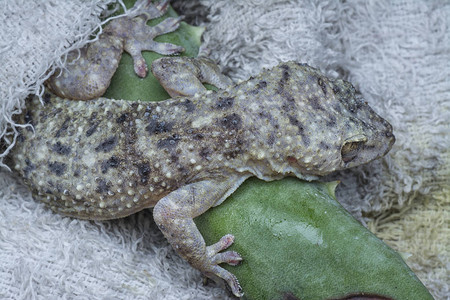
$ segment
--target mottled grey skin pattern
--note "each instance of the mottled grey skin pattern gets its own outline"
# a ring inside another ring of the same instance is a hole
[[[189,98],[176,98],[157,103],[137,102],[103,99],[85,102],[60,99],[46,94],[44,108],[35,97],[20,121],[34,125],[35,135],[31,129],[24,129],[12,155],[14,168],[26,180],[36,198],[43,200],[54,210],[75,217],[89,219],[107,219],[123,217],[143,209],[155,206],[155,220],[183,258],[191,259],[187,253],[194,250],[202,252],[201,257],[206,255],[203,240],[197,241],[198,234],[191,219],[226,199],[248,176],[256,176],[264,180],[272,180],[292,175],[304,179],[313,179],[331,172],[368,162],[386,154],[394,142],[391,125],[372,111],[367,104],[356,97],[354,89],[349,83],[341,80],[330,81],[316,69],[293,62],[286,62],[243,83],[215,92],[208,91]],[[206,273],[211,272],[211,266],[204,267],[202,258],[190,262]]]
[[[350,82],[326,78],[319,70],[294,62],[283,63],[244,82],[234,85],[207,59],[173,58],[161,58],[153,63],[152,70],[171,95],[189,95],[156,103],[116,100],[100,98],[92,101],[77,101],[62,99],[48,93],[44,95],[45,106],[41,105],[37,97],[29,101],[26,111],[16,121],[34,126],[24,128],[10,157],[10,166],[19,173],[32,190],[34,197],[45,202],[55,211],[74,217],[92,220],[103,220],[123,217],[146,208],[154,207],[153,213],[155,221],[175,250],[193,266],[211,278],[223,278],[236,296],[242,296],[242,291],[235,276],[217,265],[221,263],[236,264],[243,259],[234,251],[220,252],[233,244],[234,236],[226,235],[215,245],[207,246],[192,219],[218,204],[235,191],[244,180],[252,176],[268,181],[290,176],[311,180],[331,172],[366,163],[387,154],[395,140],[390,124],[379,116],[357,96]],[[223,89],[216,92],[205,91],[200,81],[211,82]]]

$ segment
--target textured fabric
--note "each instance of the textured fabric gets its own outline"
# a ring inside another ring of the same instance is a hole
[[[374,109],[393,124],[397,141],[388,157],[363,167],[333,175],[328,179],[339,179],[338,198],[354,216],[366,222],[369,228],[397,250],[411,254],[407,262],[437,299],[448,299],[449,239],[450,127],[450,1],[325,1],[224,1],[201,0],[197,1],[177,1],[182,13],[207,27],[204,46],[234,80],[243,79],[283,60],[294,59],[320,68],[331,76],[342,76],[354,83]],[[25,299],[69,298],[74,299],[227,299],[226,293],[214,286],[202,286],[200,275],[174,253],[154,224],[149,210],[124,219],[106,222],[90,222],[71,219],[54,214],[33,199],[8,171],[2,170],[0,177],[0,298]],[[3,2],[0,14],[0,58],[0,99],[2,114],[0,118],[0,134],[9,129],[2,146],[9,146],[13,139],[10,116],[19,111],[27,94],[41,92],[47,69],[70,49],[80,47],[100,23],[97,17],[108,1],[16,1]]]
[[[41,95],[43,91],[43,83],[52,73],[55,67],[64,65],[65,56],[69,51],[79,48],[90,40],[90,35],[100,28],[101,23],[98,16],[102,13],[111,13],[115,7],[107,7],[110,2],[117,2],[112,0],[88,1],[77,0],[64,2],[52,1],[22,1],[18,0],[4,2],[0,11],[1,32],[0,39],[0,64],[2,68],[0,72],[0,101],[2,114],[0,118],[0,167],[4,166],[3,159],[13,145],[17,136],[16,128],[18,125],[12,120],[12,116],[20,113],[25,97],[31,94]]]

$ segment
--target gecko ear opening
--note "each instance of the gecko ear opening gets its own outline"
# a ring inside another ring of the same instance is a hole
[[[350,139],[345,142],[344,143],[341,148],[341,156],[342,160],[346,163],[348,163],[355,159],[362,148],[362,146],[366,143],[367,139],[365,136],[357,136]]]

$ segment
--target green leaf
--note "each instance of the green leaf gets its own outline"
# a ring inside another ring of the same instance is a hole
[[[334,194],[335,183],[306,182],[293,178],[288,178],[278,181],[266,182],[253,178],[248,180],[230,197],[223,203],[194,220],[208,244],[216,243],[223,235],[230,233],[235,236],[235,244],[229,248],[241,254],[245,261],[239,266],[223,266],[239,278],[247,299],[340,299],[350,295],[378,295],[394,299],[432,299],[430,294],[398,254],[376,237],[352,217],[336,200]]]

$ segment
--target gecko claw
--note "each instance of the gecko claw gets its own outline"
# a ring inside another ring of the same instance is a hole
[[[235,275],[224,269],[218,266],[215,266],[210,269],[210,271],[204,272],[204,275],[211,279],[221,286],[225,285],[225,288],[231,291],[231,293],[237,297],[242,297],[244,294],[243,290],[238,280]]]
[[[235,251],[228,251],[221,253],[218,252],[226,249],[232,245],[235,239],[233,235],[227,234],[221,238],[218,242],[210,246],[206,247],[206,253],[209,258],[207,269],[209,270],[204,273],[213,279],[218,277],[225,281],[231,290],[234,295],[241,298],[243,294],[242,289],[235,275],[228,271],[217,265],[221,263],[226,263],[233,266],[240,264],[243,259],[240,254]]]
[[[164,0],[166,1],[162,1],[156,5],[157,9],[164,13],[167,10],[169,2],[171,1],[169,0]]]
[[[239,298],[243,296],[244,295],[243,290],[237,279],[233,274],[232,277],[228,282],[227,280],[228,286],[233,294],[234,295]]]
[[[155,5],[152,5],[152,0],[138,0],[135,4],[130,10],[128,16],[129,18],[133,18],[139,16],[144,16],[146,22],[147,21],[151,19],[157,18],[165,14],[168,8],[168,3],[169,5],[170,0],[166,0],[159,3]]]
[[[233,251],[228,251],[226,252],[217,254],[212,257],[211,262],[214,264],[226,263],[230,265],[235,266],[239,264],[243,260],[242,258],[237,252]]]

